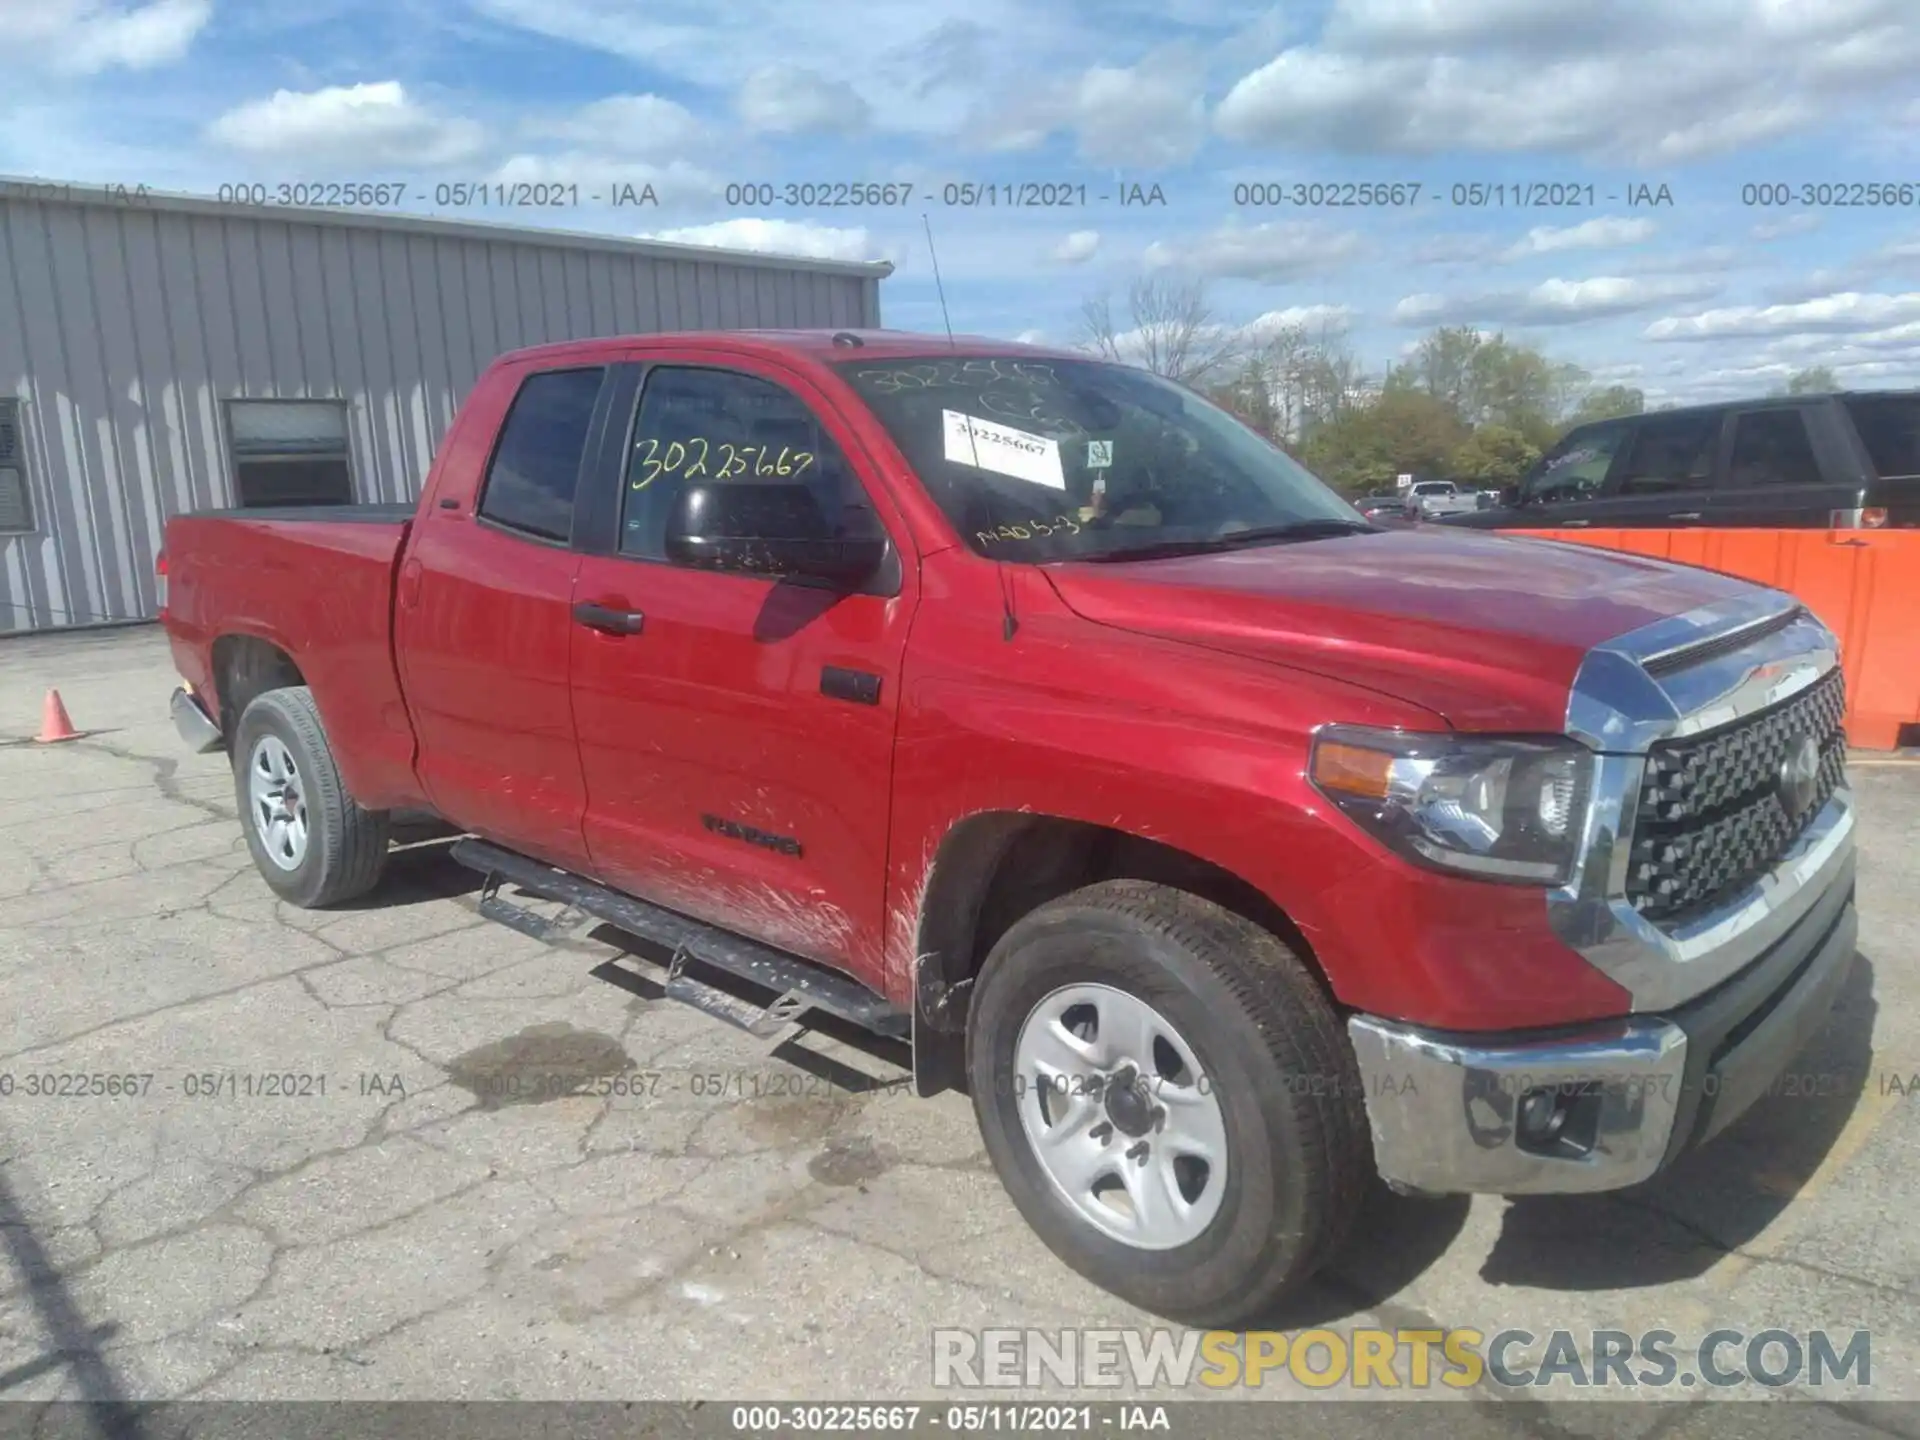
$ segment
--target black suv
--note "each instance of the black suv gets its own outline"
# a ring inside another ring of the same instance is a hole
[[[1504,528],[1712,526],[1790,528],[1920,525],[1920,390],[1797,396],[1667,410],[1583,425],[1566,434],[1493,509],[1445,517],[1439,523]]]

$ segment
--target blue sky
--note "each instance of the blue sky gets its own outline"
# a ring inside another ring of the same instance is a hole
[[[578,184],[579,208],[469,216],[895,262],[881,299],[890,326],[940,327],[922,217],[930,218],[956,329],[1071,342],[1082,301],[1149,273],[1200,277],[1224,322],[1337,324],[1375,370],[1439,322],[1503,329],[1660,401],[1760,392],[1804,365],[1829,364],[1851,385],[1920,385],[1920,4],[1899,0],[1337,0],[1275,5],[1220,0],[408,0],[0,0],[16,55],[0,116],[0,171],[207,193],[233,182],[404,180],[426,199],[437,182],[523,180]],[[1086,205],[1032,210],[945,204],[947,184],[1084,184]],[[780,203],[786,185],[848,180],[915,186],[906,206],[832,209]],[[1292,186],[1420,185],[1413,205],[1296,204]],[[1836,205],[1800,186],[1908,185],[1905,205]],[[654,185],[658,209],[614,210],[584,200],[611,184]],[[1578,204],[1515,204],[1515,186],[1571,189]],[[728,204],[728,185],[771,183],[776,205]],[[1235,185],[1271,183],[1279,205],[1235,204]],[[1096,198],[1137,185],[1166,203],[1135,208]],[[1787,204],[1743,204],[1749,185],[1783,185]],[[1454,204],[1455,188],[1476,185],[1487,202]]]

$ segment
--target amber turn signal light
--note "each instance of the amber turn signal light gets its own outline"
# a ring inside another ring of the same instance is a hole
[[[1386,800],[1390,792],[1390,777],[1394,756],[1385,752],[1341,742],[1323,742],[1314,748],[1310,777],[1322,788],[1371,799]]]

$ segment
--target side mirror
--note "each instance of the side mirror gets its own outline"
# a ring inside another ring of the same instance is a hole
[[[1500,487],[1498,496],[1500,505],[1506,508],[1514,508],[1521,503],[1521,487],[1517,484],[1508,484]]]
[[[800,577],[851,589],[866,581],[884,560],[886,544],[883,538],[836,536],[811,491],[799,484],[692,484],[683,489],[670,516],[665,537],[667,558],[691,567],[772,577]]]

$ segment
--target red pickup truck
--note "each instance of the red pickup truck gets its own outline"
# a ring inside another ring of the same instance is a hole
[[[465,834],[454,854],[484,874],[483,910],[538,935],[548,923],[510,895],[530,891],[668,946],[667,991],[768,1038],[837,1015],[909,1051],[917,1091],[969,1091],[992,1160],[1022,1214],[1069,1265],[1140,1306],[1198,1324],[1250,1320],[1334,1255],[1374,1175],[1405,1192],[1582,1193],[1639,1183],[1737,1118],[1824,1020],[1855,952],[1853,815],[1835,637],[1790,597],[1703,570],[1539,540],[1373,525],[1275,448],[1195,395],[1139,370],[1033,347],[882,332],[769,332],[598,339],[511,353],[488,369],[447,435],[413,512],[376,507],[182,515],[167,527],[165,623],[182,676],[173,715],[191,746],[230,752],[247,843],[268,886],[305,907],[343,902],[378,883],[394,811],[429,810]]]

